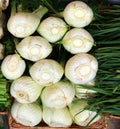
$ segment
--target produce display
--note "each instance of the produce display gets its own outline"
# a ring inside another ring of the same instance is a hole
[[[2,73],[1,68],[0,70],[0,111],[4,111],[6,109],[10,106],[9,94],[8,87],[7,89],[9,82],[7,82],[6,77],[5,79]],[[7,19],[6,14],[2,11],[6,10],[9,4],[9,0],[3,1],[5,0],[0,0],[0,40],[3,38],[4,34],[4,30],[6,25]],[[5,46],[1,41],[0,43],[0,62],[3,60],[5,52]]]
[[[101,118],[105,119],[103,114],[120,115],[120,59],[120,20],[119,16],[120,12],[120,5],[112,5],[105,0],[101,1],[85,1],[79,0],[63,2],[64,1],[38,0],[25,1],[23,0],[18,0],[4,1],[0,1],[1,14],[0,15],[0,41],[1,39],[0,48],[0,69],[1,67],[0,76],[0,111],[8,110],[14,120],[24,126],[41,126],[41,121],[51,127],[69,127],[73,124],[85,127],[89,126],[100,120]]]

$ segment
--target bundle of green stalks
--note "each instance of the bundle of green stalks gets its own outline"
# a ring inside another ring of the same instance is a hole
[[[92,87],[84,86],[83,87],[89,88],[94,90],[98,92],[97,93],[94,97],[94,98],[88,100],[90,104],[89,108],[98,108],[98,113],[106,113],[114,115],[120,115],[120,16],[119,18],[120,10],[120,5],[115,5],[111,6],[107,5],[109,6],[102,6],[106,8],[103,8],[101,11],[100,9],[98,14],[100,14],[98,20],[96,17],[96,20],[90,25],[88,29],[92,34],[95,39],[96,39],[96,43],[93,51],[92,52],[95,56],[97,59],[99,63],[99,69],[96,78],[96,87]]]
[[[10,106],[10,100],[9,93],[7,85],[7,83],[6,79],[1,78],[3,79],[1,79],[0,77],[0,112],[6,111],[6,108],[7,110]]]

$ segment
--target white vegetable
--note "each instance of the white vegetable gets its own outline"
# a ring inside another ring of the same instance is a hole
[[[42,17],[47,13],[48,9],[46,7],[38,6],[40,7],[33,12],[32,13],[28,12],[18,12],[14,14],[12,14],[8,20],[7,27],[9,32],[16,37],[23,38],[29,36],[35,32],[39,24]]]
[[[81,98],[79,99],[84,98],[92,97],[95,92],[96,94],[96,91],[83,88],[79,86],[80,87],[76,87],[76,89],[75,87],[76,93],[77,98]]]
[[[82,98],[86,98],[91,97],[97,92],[94,90],[87,89],[77,84],[75,86],[75,96],[76,94],[77,98],[81,98],[80,99]],[[92,81],[91,81],[84,85],[90,86],[94,86],[95,83],[93,79]]]
[[[84,2],[80,1],[73,1],[69,3],[65,8],[63,12],[63,15],[65,20],[70,26],[77,27],[84,27],[90,24],[93,18],[93,12],[91,8]]]
[[[8,79],[13,80],[18,78],[24,73],[26,66],[26,64],[24,60],[17,54],[10,54],[12,55],[7,55],[2,62],[1,67],[2,74]]]
[[[33,80],[31,77],[27,76],[23,76],[13,81],[11,85],[10,90],[11,96],[13,96],[18,102],[23,103],[31,103],[36,101],[39,97],[41,93],[42,89],[42,87],[34,81]]]
[[[98,62],[94,56],[90,54],[80,53],[82,54],[77,54],[70,58],[67,62],[65,68],[65,76],[71,81],[76,84],[85,84],[94,79],[97,73],[98,67]]]
[[[0,59],[1,61],[4,57],[5,46],[1,43],[0,44]]]
[[[12,116],[16,121],[17,122],[23,125],[28,126],[34,126],[40,123],[42,119],[42,111],[41,106],[36,103],[22,104],[16,101],[15,101],[12,106],[11,109],[11,114]]]
[[[46,58],[52,51],[52,47],[50,43],[45,39],[39,36],[29,36],[27,37],[22,40],[21,41],[21,42],[16,45],[16,48],[17,50],[23,58],[24,58],[31,61],[38,61],[38,60]]]
[[[90,125],[97,121],[101,118],[100,115],[97,115],[96,117],[97,112],[89,110],[87,110],[84,108],[88,105],[86,100],[79,100],[81,99],[74,101],[69,105],[69,110],[72,116],[73,120],[76,124],[82,126],[86,126],[90,121],[90,124],[88,125]]]
[[[74,28],[70,30],[65,34],[65,35],[62,41],[63,43],[63,47],[68,51],[73,54],[84,53],[89,52],[91,49],[94,43],[94,40],[91,35],[87,30],[80,28]]]
[[[0,0],[0,9],[4,10],[7,9],[7,8],[9,4],[9,0]]]
[[[48,126],[53,127],[68,127],[72,125],[72,118],[69,111],[67,107],[59,109],[50,108],[45,106],[43,106],[43,120]]]
[[[50,17],[47,18],[42,21],[39,26],[37,30],[39,34],[46,38],[49,42],[53,43],[61,39],[64,35],[68,29],[67,25],[61,18],[55,17],[50,16]]]
[[[53,84],[57,82],[62,78],[64,71],[63,67],[56,61],[52,59],[42,59],[34,63],[31,67],[29,71],[30,74],[33,79],[34,80],[39,84],[43,86],[48,86]]]
[[[67,106],[67,105],[71,103],[75,95],[75,91],[74,86],[71,82],[67,81],[62,81],[62,80],[58,82],[53,85],[44,88],[41,94],[41,98],[43,105],[47,106],[51,108],[63,108]]]

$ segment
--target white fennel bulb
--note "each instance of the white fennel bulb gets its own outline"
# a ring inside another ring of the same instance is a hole
[[[17,54],[10,54],[12,55],[7,55],[2,62],[1,67],[2,74],[7,78],[7,79],[12,80],[19,78],[24,73],[26,66],[26,64],[24,60]]]
[[[73,54],[84,53],[89,52],[91,50],[94,43],[94,40],[92,36],[87,30],[80,28],[74,28],[70,30],[65,34],[64,38],[63,36],[62,44],[63,42],[63,47],[69,52]]]
[[[7,7],[9,6],[9,0],[0,0],[0,9],[4,10],[8,8]]]
[[[63,108],[65,107],[72,102],[75,95],[75,90],[74,85],[70,82],[65,80],[65,81],[62,80],[48,87],[45,87],[42,92],[41,94],[41,98],[43,105],[44,105],[51,108]]]
[[[34,62],[39,60],[42,59],[46,58],[52,51],[52,47],[50,43],[45,39],[39,36],[29,36],[25,38],[20,41],[21,42],[17,44],[16,47],[17,50],[22,57],[28,60],[33,61],[34,61]]]
[[[96,91],[94,90],[92,90],[84,88],[85,87],[78,84],[76,84],[75,87],[75,94],[77,98],[81,99],[82,98],[86,98],[93,97],[95,95]],[[95,81],[93,80],[84,85],[90,86],[94,86],[95,85]]]
[[[68,29],[67,25],[61,18],[55,17],[49,16],[51,17],[48,17],[42,21],[41,22],[38,28],[37,29],[38,33],[48,40],[49,42],[53,43],[61,39],[64,35]]]
[[[83,99],[79,100],[81,99],[74,101],[69,105],[69,110],[72,116],[74,123],[75,123],[80,126],[87,126],[87,124],[91,125],[92,124],[95,122],[97,122],[101,117],[99,114],[98,116],[96,111],[93,111],[85,109],[87,105],[88,105],[86,100],[81,100]]]
[[[33,79],[34,80],[39,84],[43,86],[48,86],[57,82],[61,79],[64,73],[64,70],[62,66],[56,61],[52,59],[42,59],[38,61],[33,64],[30,68],[29,72],[31,76]]]
[[[13,96],[18,102],[23,103],[31,103],[36,101],[39,97],[41,93],[42,89],[42,87],[34,81],[31,77],[27,76],[23,76],[13,81],[10,88],[10,92],[11,96]]]
[[[76,84],[85,84],[94,79],[97,73],[98,67],[98,62],[97,60],[93,55],[85,53],[79,53],[81,54],[77,54],[71,57],[67,62],[65,66],[65,76],[71,81]]]
[[[69,111],[67,107],[58,109],[51,108],[44,106],[43,107],[43,120],[48,126],[53,127],[70,127],[72,124],[72,118]]]
[[[65,8],[63,12],[63,15],[65,20],[70,26],[75,27],[84,27],[90,24],[93,19],[93,12],[91,8],[84,2],[80,1],[73,1],[69,3]]]
[[[4,46],[1,42],[0,45],[0,59],[1,61],[4,57],[5,45]]]
[[[35,103],[23,104],[22,104],[16,101],[14,101],[13,105],[11,107],[11,113],[12,117],[16,120],[15,121],[23,125],[28,126],[35,126],[41,122],[42,118],[42,110],[41,106],[37,103],[33,102]]]
[[[42,17],[46,14],[48,10],[47,8],[40,5],[38,9],[37,9],[33,12],[17,12],[11,15],[9,19],[8,18],[7,27],[9,32],[16,37],[21,38],[23,38],[29,36],[35,32],[39,24]]]

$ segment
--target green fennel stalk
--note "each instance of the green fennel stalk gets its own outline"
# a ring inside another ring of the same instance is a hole
[[[120,12],[120,6],[118,5],[116,6],[111,6],[111,7],[101,11],[100,13],[101,17],[100,17],[91,23],[91,24],[87,29],[91,32],[93,36],[96,41],[96,45],[91,53],[93,53],[95,57],[96,57],[99,63],[99,67],[98,72],[96,78],[96,87],[93,87],[93,90],[96,90],[97,92],[96,96],[93,98],[88,100],[90,104],[90,107],[87,108],[98,108],[98,112],[99,111],[102,113],[106,113],[114,115],[120,115],[120,70],[120,25],[120,18],[118,17]],[[100,92],[103,91],[104,89],[104,92]]]

